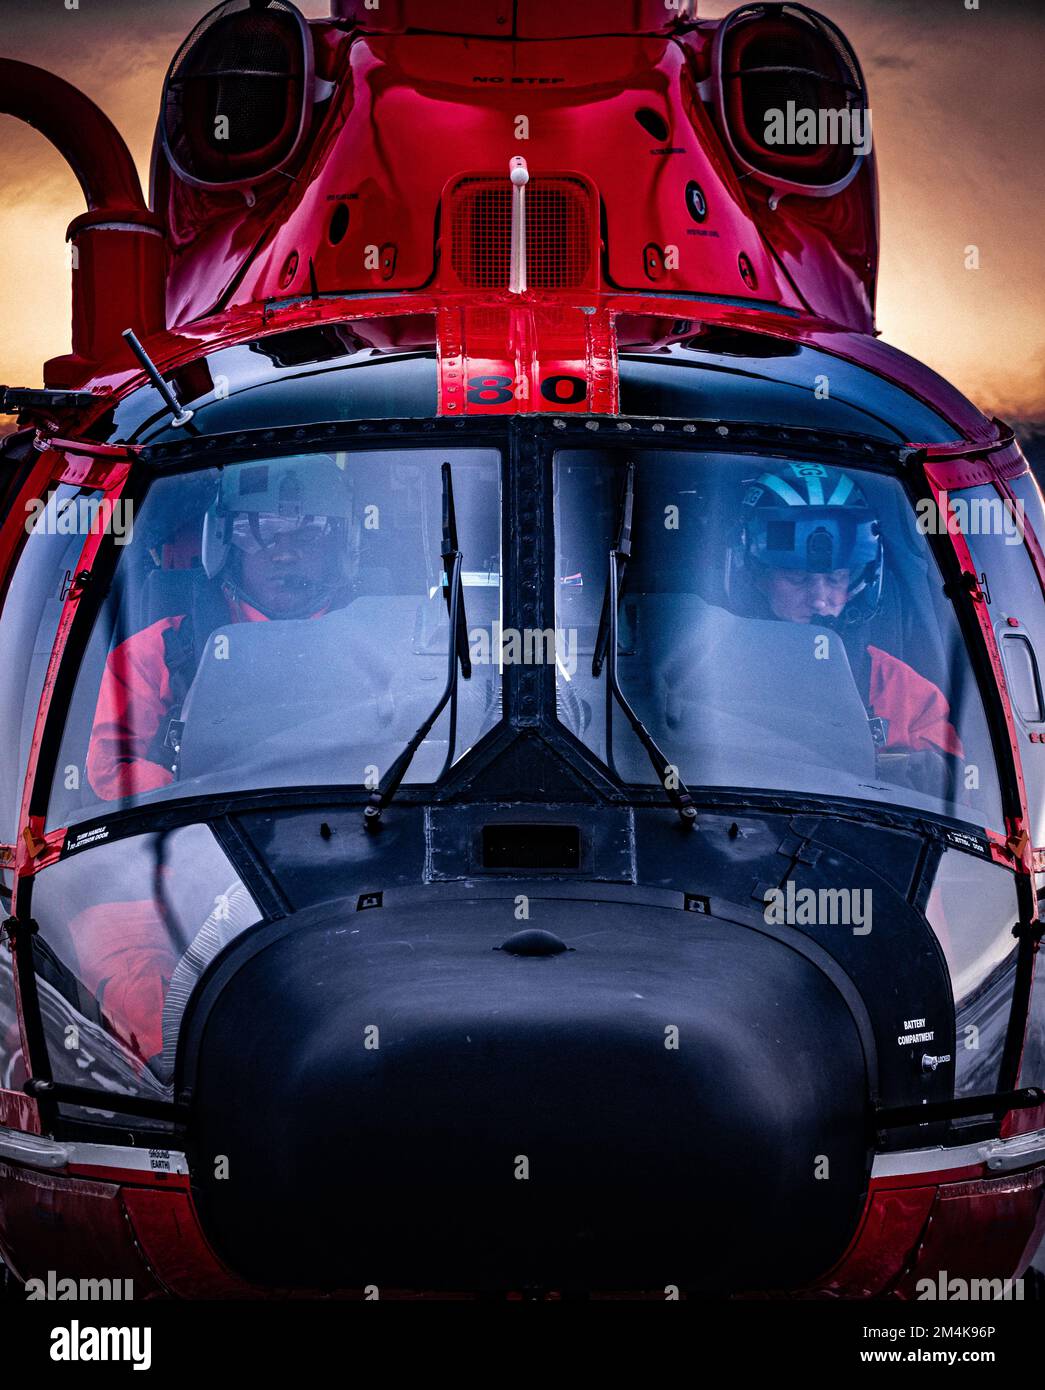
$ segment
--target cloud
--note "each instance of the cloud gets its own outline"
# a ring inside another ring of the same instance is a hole
[[[1010,422],[1019,419],[1030,427],[1045,422],[1045,342],[1024,362],[1018,362],[1014,368],[985,372],[984,383],[981,393],[981,403],[988,413],[993,413]]]
[[[916,68],[916,62],[911,58],[905,57],[899,54],[885,54],[881,55],[874,55],[861,59],[861,63],[866,73],[878,71],[909,71]]]
[[[886,339],[937,369],[979,404],[1008,418],[1045,419],[1045,238],[1045,190],[1036,175],[1045,111],[1040,55],[1045,45],[1045,5],[1008,0],[981,0],[979,11],[967,11],[960,0],[813,0],[849,35],[869,74],[881,187],[882,260],[879,287],[879,324]],[[145,187],[162,78],[179,44],[210,7],[210,0],[81,0],[73,11],[61,0],[2,0],[5,55],[51,68],[101,104],[126,138]],[[34,383],[43,359],[69,350],[69,284],[64,228],[83,206],[74,177],[42,137],[7,118],[0,118],[4,197],[0,201],[0,318],[0,380]],[[717,17],[736,7],[737,0],[702,0],[701,14]],[[309,0],[301,6],[311,17],[329,13],[328,0]],[[966,270],[966,247],[979,249],[979,270]]]

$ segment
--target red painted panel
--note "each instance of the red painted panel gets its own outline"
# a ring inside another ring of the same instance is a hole
[[[0,1164],[0,1185],[4,1195],[0,1207],[0,1253],[20,1279],[45,1278],[51,1270],[60,1278],[132,1279],[135,1299],[154,1297],[161,1291],[138,1250],[120,1200],[120,1189],[113,1184],[85,1182]]]
[[[128,1186],[123,1192],[123,1204],[141,1248],[167,1289],[176,1296],[203,1298],[247,1298],[264,1296],[262,1292],[243,1282],[221,1264],[203,1237],[189,1195],[180,1191],[162,1191]]]
[[[611,323],[606,312],[588,312],[566,305],[557,306],[504,295],[498,303],[443,309],[438,316],[438,343],[440,413],[447,415],[509,415],[538,412],[567,413],[616,412],[616,358]]]
[[[1002,1122],[1000,1133],[1002,1138],[1007,1138],[1040,1130],[1045,1130],[1045,1105],[1031,1109],[1020,1109],[1009,1111]]]
[[[995,480],[995,475],[987,456],[982,454],[974,457],[948,458],[944,460],[935,459],[931,455],[926,467],[929,476],[940,489],[947,491],[993,484]]]
[[[601,0],[597,7],[563,5],[561,0],[527,0],[523,6],[510,0],[441,0],[437,6],[430,0],[383,0],[379,8],[362,0],[332,0],[331,13],[336,17],[355,21],[361,28],[374,32],[397,32],[412,27],[425,30],[506,38],[515,32],[520,37],[565,37],[595,32],[612,33],[668,32],[682,20],[695,18],[698,11],[697,0],[678,0],[668,5],[662,0]]]
[[[921,1241],[914,1266],[896,1286],[900,1297],[917,1299],[919,1280],[930,1279],[939,1282],[941,1270],[948,1279],[1009,1279],[1018,1275],[1028,1242],[1035,1229],[1045,1191],[1045,1167],[1030,1173],[945,1186],[941,1188]]]
[[[842,1298],[865,1298],[879,1295],[897,1278],[910,1252],[916,1246],[938,1192],[934,1185],[891,1190],[878,1190],[872,1193],[861,1227],[849,1249],[835,1268],[815,1285],[815,1289]]]
[[[37,1102],[23,1093],[0,1088],[0,1126],[35,1134],[42,1133]]]

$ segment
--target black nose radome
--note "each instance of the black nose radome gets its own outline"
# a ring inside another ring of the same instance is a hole
[[[570,949],[559,937],[548,931],[535,929],[518,932],[506,940],[498,949],[513,955],[522,956],[550,956],[560,954]]]
[[[865,1061],[856,1025],[840,990],[800,951],[755,929],[665,908],[573,900],[531,902],[531,914],[548,924],[519,934],[533,944],[570,938],[576,949],[558,952],[553,968],[513,968],[489,939],[512,920],[513,899],[394,906],[362,914],[331,903],[244,937],[219,962],[189,1013],[180,1066],[191,1104],[188,1142],[194,1194],[206,1236],[229,1266],[253,1282],[284,1288],[512,1289],[534,1284],[552,1288],[737,1290],[799,1287],[836,1261],[856,1229],[867,1181]]]

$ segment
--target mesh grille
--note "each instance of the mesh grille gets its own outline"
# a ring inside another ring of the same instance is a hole
[[[782,14],[791,20],[805,22],[815,31],[820,39],[832,49],[836,60],[840,66],[844,81],[851,93],[863,95],[863,80],[852,52],[833,29],[823,23],[820,17],[805,10],[798,9],[789,5],[784,5]]]
[[[592,232],[592,199],[588,188],[579,178],[534,176],[526,189],[526,254],[528,287],[536,289],[562,289],[579,287],[587,282],[593,269]],[[507,179],[471,178],[458,183],[451,196],[451,265],[460,283],[471,288],[506,289],[510,273],[512,188]]]
[[[194,69],[185,82],[198,84],[208,105],[212,105],[215,117],[227,116],[229,121],[229,145],[232,153],[243,153],[267,144],[277,137],[283,123],[281,88],[293,79],[292,58],[283,35],[273,25],[274,16],[262,11],[240,21],[233,32],[227,27],[213,29],[204,36],[187,67]]]
[[[260,10],[248,8],[242,0],[231,0],[190,34],[173,61],[165,88],[163,116],[167,148],[176,168],[191,178],[214,183],[237,181],[267,172],[289,156],[297,139],[304,93],[305,63],[298,12],[277,0]]]

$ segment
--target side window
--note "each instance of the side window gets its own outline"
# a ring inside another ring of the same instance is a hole
[[[1010,1011],[1015,974],[1017,943],[1011,932],[1019,917],[1014,875],[1007,869],[958,850],[947,850],[942,856],[925,913],[941,945],[948,964],[956,1012],[955,1096],[989,1093],[996,1089]]]
[[[43,870],[34,881],[31,909],[40,929],[33,940],[39,998],[51,1067],[56,1081],[158,1099],[170,1096],[180,1021],[193,988],[211,959],[239,933],[260,920],[258,908],[208,826],[197,824],[163,834],[152,833],[93,847]]]
[[[1040,488],[1033,474],[1028,472],[1010,482],[1010,486],[1015,496],[1021,505],[1025,519],[1033,531],[1040,545],[1045,546],[1045,505]]]
[[[1045,669],[1045,603],[1029,552],[1023,544],[1020,518],[1007,507],[993,485],[966,489],[951,496],[951,503],[966,539],[988,601],[988,610],[1001,656],[1019,738],[1019,748],[1029,806],[1031,837],[1035,847],[1045,846],[1045,703],[1042,674]]]
[[[74,499],[99,497],[64,484],[55,491],[35,518],[26,519],[31,532],[16,567],[0,613],[0,726],[4,731],[3,755],[0,759],[0,844],[13,844],[17,835],[23,783],[40,696],[69,581],[74,574],[86,534],[78,519],[82,510],[74,505]]]
[[[1039,950],[1035,959],[1035,970],[1033,979],[1029,1015],[1018,1083],[1020,1087],[1045,1086],[1045,951]]]
[[[20,1090],[26,1075],[22,1053],[13,976],[11,952],[6,942],[0,945],[0,1089]]]

